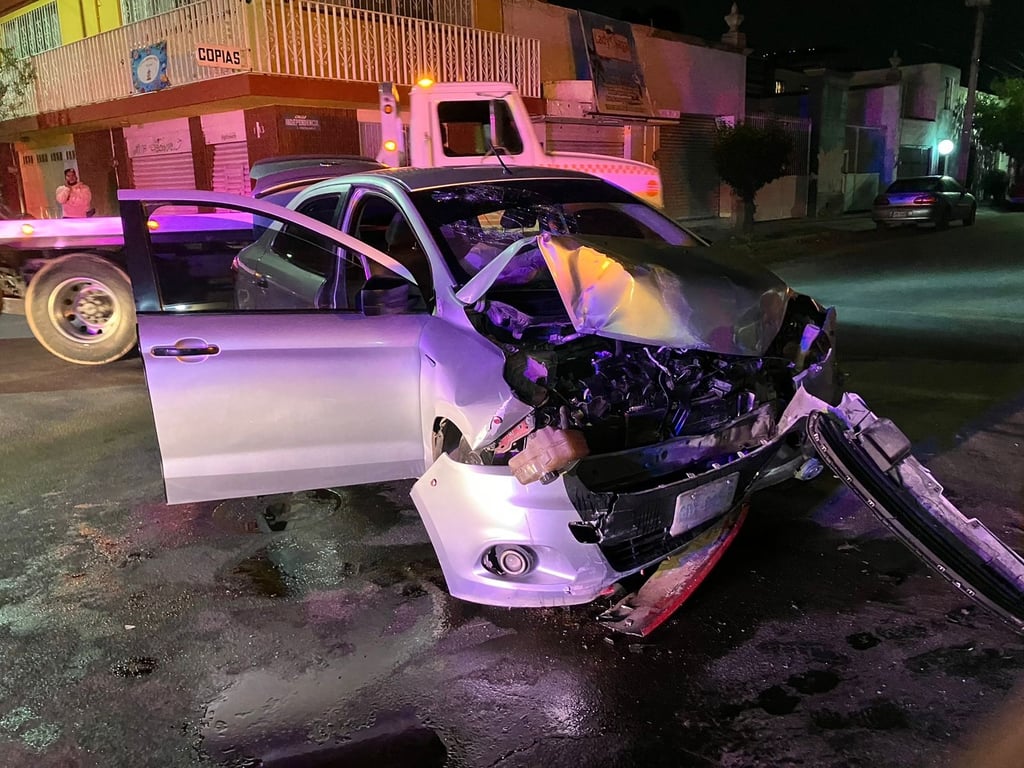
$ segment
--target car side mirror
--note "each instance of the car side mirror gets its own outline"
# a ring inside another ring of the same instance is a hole
[[[372,316],[396,314],[402,314],[408,311],[410,303],[410,286],[408,282],[396,277],[373,276],[369,279],[358,295],[358,308],[365,316]]]

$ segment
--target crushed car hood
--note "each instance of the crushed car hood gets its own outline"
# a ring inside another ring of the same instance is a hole
[[[456,295],[467,305],[480,299],[496,283],[516,256],[536,243],[576,331],[630,342],[711,351],[722,354],[763,355],[783,323],[788,291],[786,284],[772,272],[754,265],[727,262],[702,249],[657,244],[629,238],[595,238],[545,234],[513,243],[476,275]]]

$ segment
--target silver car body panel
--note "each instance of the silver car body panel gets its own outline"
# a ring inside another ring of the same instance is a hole
[[[154,314],[139,316],[139,333],[163,464],[168,503],[237,497],[420,476],[425,464],[420,398],[420,336],[428,315],[366,317],[360,314]],[[215,355],[182,358],[154,355],[153,348],[180,345],[203,346],[217,346]],[[373,379],[373,387],[352,398],[353,370],[366,371]],[[267,359],[277,360],[272,377],[267,375]]]

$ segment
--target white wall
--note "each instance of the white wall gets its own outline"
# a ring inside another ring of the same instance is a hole
[[[741,117],[745,114],[746,58],[743,54],[683,42],[651,28],[633,25],[633,30],[639,56],[644,68],[645,79],[655,110],[673,110],[690,114],[730,115]]]
[[[576,11],[534,0],[503,0],[502,7],[504,33],[539,39],[541,44],[541,82],[577,79],[569,35],[569,19],[578,24]]]

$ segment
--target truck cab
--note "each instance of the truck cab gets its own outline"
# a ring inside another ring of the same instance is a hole
[[[408,145],[406,149],[396,92],[390,83],[381,84],[382,148],[377,160],[391,166],[450,167],[473,165],[538,166],[580,171],[599,176],[657,206],[662,206],[662,188],[658,168],[638,161],[588,153],[547,152],[538,139],[525,103],[513,84],[498,82],[435,83],[422,81],[410,91]]]

